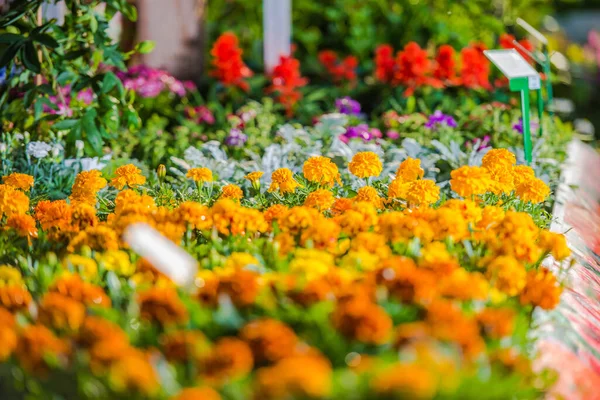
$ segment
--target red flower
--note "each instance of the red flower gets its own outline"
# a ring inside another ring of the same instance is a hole
[[[440,82],[429,77],[431,70],[431,63],[427,56],[427,52],[420,47],[416,42],[410,42],[405,46],[404,50],[397,53],[396,60],[396,69],[394,75],[394,82],[401,84],[407,87],[404,94],[406,96],[410,96],[416,88],[426,85],[436,86],[440,86]]]
[[[491,89],[491,86],[489,82],[489,76],[490,68],[488,59],[484,56],[481,46],[470,46],[462,49],[461,54],[462,63],[461,70],[462,86],[473,89],[485,88],[486,89]]]
[[[293,112],[293,108],[297,101],[302,98],[302,94],[296,89],[307,84],[308,80],[302,77],[300,71],[300,62],[291,56],[281,56],[279,65],[274,68],[272,75],[272,83],[267,89],[268,93],[276,92],[278,95],[277,99],[284,107],[288,115],[291,116]]]
[[[529,55],[514,44],[515,38],[513,35],[507,34],[505,33],[500,36],[499,41],[500,46],[505,49],[515,49],[527,60],[531,62]],[[534,48],[533,44],[527,39],[524,39],[517,42],[529,52],[532,52]]]
[[[456,75],[456,66],[454,58],[455,50],[449,45],[443,45],[439,47],[436,58],[436,64],[434,72],[434,77],[439,80],[447,84],[454,84],[458,83]]]
[[[395,63],[393,53],[393,49],[390,45],[384,44],[378,46],[375,51],[375,76],[379,81],[385,83],[389,83],[393,81],[394,75]]]
[[[356,69],[358,65],[358,60],[353,56],[348,56],[340,62],[336,52],[329,50],[319,52],[318,56],[319,60],[323,66],[327,69],[328,73],[332,76],[333,80],[338,83],[343,81],[347,81],[353,84],[357,78]]]
[[[252,76],[252,72],[242,60],[242,51],[239,47],[236,35],[230,32],[226,32],[219,37],[213,45],[210,53],[214,59],[211,61],[214,68],[211,72],[211,75],[217,78],[220,82],[226,86],[236,86],[246,91],[250,90],[245,78]]]

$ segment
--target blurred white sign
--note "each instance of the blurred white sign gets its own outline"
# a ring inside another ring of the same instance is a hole
[[[281,56],[289,56],[291,52],[291,0],[263,0],[263,25],[264,57],[265,71],[270,74],[279,63]]]
[[[509,79],[525,77],[529,78],[529,89],[535,90],[540,88],[540,78],[538,73],[515,49],[505,49],[503,50],[485,50],[484,53],[487,58],[500,69],[503,74]]]

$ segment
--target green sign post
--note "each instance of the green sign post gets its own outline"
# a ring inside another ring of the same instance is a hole
[[[529,166],[532,161],[532,145],[530,127],[530,90],[538,90],[542,87],[540,77],[536,70],[514,49],[507,49],[505,50],[488,50],[484,51],[485,56],[509,79],[509,87],[511,91],[519,91],[521,96],[521,104],[525,158]],[[540,99],[538,98],[538,108],[540,105]]]

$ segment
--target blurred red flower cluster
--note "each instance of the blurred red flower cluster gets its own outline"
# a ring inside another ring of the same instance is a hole
[[[302,77],[300,71],[300,62],[291,56],[281,56],[279,65],[274,68],[271,78],[272,83],[267,89],[267,93],[277,93],[277,101],[283,105],[288,115],[292,115],[294,105],[302,98],[302,94],[297,89],[307,84],[308,80]]]
[[[242,51],[239,46],[237,37],[234,33],[226,32],[220,36],[214,44],[210,53],[213,58],[212,63],[214,68],[210,73],[226,86],[236,86],[248,92],[249,86],[245,79],[253,75],[252,71],[248,68],[242,59]]]
[[[325,68],[335,83],[349,82],[351,85],[356,83],[357,77],[356,69],[358,66],[358,59],[354,56],[348,56],[343,59],[339,59],[337,53],[331,50],[326,50],[319,52],[318,57],[319,61]]]

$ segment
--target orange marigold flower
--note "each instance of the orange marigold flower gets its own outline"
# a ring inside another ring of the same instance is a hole
[[[35,208],[35,217],[40,223],[43,230],[47,231],[51,229],[55,229],[59,231],[68,231],[71,229],[72,215],[72,208],[65,200],[47,201],[43,200],[38,203]]]
[[[510,256],[498,256],[493,259],[487,267],[486,275],[497,289],[505,293],[510,296],[518,295],[523,289],[526,283],[527,273],[523,265],[516,259]]]
[[[482,219],[483,210],[476,201],[469,200],[451,199],[444,202],[441,207],[459,211],[465,219],[470,223],[474,224],[478,222]]]
[[[374,391],[380,395],[392,397],[399,396],[418,399],[424,399],[433,398],[437,390],[438,383],[436,377],[432,371],[423,366],[415,364],[395,364],[375,376],[371,381],[370,385]]]
[[[221,395],[211,387],[205,386],[204,387],[192,388],[188,388],[184,389],[175,396],[170,399],[172,400],[221,400]]]
[[[494,170],[498,168],[505,168],[509,169],[513,167],[516,163],[516,158],[514,154],[509,151],[505,149],[491,149],[486,153],[482,159],[482,167],[483,167],[489,170]]]
[[[162,325],[184,323],[188,318],[188,314],[187,310],[174,289],[169,287],[159,288],[161,287],[154,287],[140,294],[138,298],[138,302],[140,306],[140,313],[141,317],[152,322],[157,322]]]
[[[243,193],[242,189],[238,186],[234,184],[230,184],[225,186],[222,188],[222,194],[221,192],[220,198],[237,200],[241,200],[243,197]]]
[[[119,190],[123,189],[123,187],[127,185],[131,188],[140,185],[144,184],[146,182],[146,178],[141,174],[141,170],[133,164],[128,164],[117,168],[115,172],[116,176],[111,181],[111,185]]]
[[[279,361],[275,366],[258,369],[256,376],[256,396],[261,399],[268,400],[274,400],[286,398],[325,398],[330,394],[331,390],[332,371],[329,362],[321,356],[304,355],[287,358]]]
[[[538,245],[548,252],[551,252],[555,260],[560,261],[565,259],[570,256],[571,252],[567,244],[566,239],[564,235],[544,230],[540,234],[539,242]]]
[[[202,168],[190,168],[186,174],[186,177],[193,180],[195,182],[211,182],[213,181],[213,177],[212,172],[210,169],[202,167]]]
[[[78,174],[72,187],[72,193],[70,197],[71,204],[84,203],[94,206],[96,203],[96,196],[99,191],[107,185],[106,179],[102,178],[102,173],[97,170],[91,170],[89,171],[84,171]]]
[[[459,195],[466,198],[475,195],[483,194],[490,190],[492,182],[491,178],[487,169],[481,167],[467,166],[463,166],[452,171],[450,183],[452,190]]]
[[[17,334],[14,328],[14,317],[9,312],[4,309],[0,308],[0,319],[1,323],[0,328],[0,343],[3,343],[0,347],[0,362],[4,362],[11,356],[15,349],[17,345]]]
[[[388,198],[393,199],[398,198],[402,199],[406,199],[407,194],[409,186],[413,182],[405,182],[401,179],[396,178],[389,184],[388,189]]]
[[[408,157],[399,166],[396,172],[396,178],[401,182],[411,182],[424,177],[424,171],[421,167],[421,160]]]
[[[99,307],[110,307],[111,303],[110,299],[101,287],[95,285],[87,282],[84,282],[80,276],[75,274],[71,275],[66,275],[59,278],[47,289],[52,292],[57,292],[63,295],[71,298],[88,306]]]
[[[36,222],[34,218],[28,215],[24,214],[14,214],[9,217],[6,222],[6,228],[13,229],[20,237],[34,238],[38,238],[38,231],[36,226]]]
[[[321,185],[332,187],[336,182],[341,185],[342,184],[338,167],[329,158],[321,156],[315,156],[310,158],[303,164],[303,175],[308,181],[317,183]]]
[[[173,331],[161,336],[160,341],[166,358],[171,362],[177,362],[186,363],[191,361],[195,362],[210,352],[210,343],[202,333],[198,331],[180,330],[182,331]]]
[[[518,165],[513,168],[513,178],[515,187],[518,187],[522,183],[535,177],[535,172],[531,167],[523,165]]]
[[[90,204],[81,202],[74,205],[71,209],[72,213],[71,212],[72,220],[71,218],[72,225],[75,230],[84,230],[89,227],[93,227],[98,225],[98,218],[96,215],[96,209]]]
[[[523,290],[520,296],[520,300],[521,304],[531,304],[542,308],[548,310],[555,308],[559,301],[562,290],[561,286],[558,285],[556,278],[550,270],[544,267],[540,267],[538,270],[532,270],[527,272],[527,281]]]
[[[327,218],[319,218],[307,229],[302,233],[300,241],[303,246],[307,246],[310,241],[315,249],[328,249],[332,250],[336,247],[341,228],[335,221]]]
[[[272,177],[272,182],[268,190],[270,192],[278,190],[282,194],[289,193],[293,193],[300,184],[294,180],[291,170],[284,168],[280,168],[273,172]]]
[[[351,236],[355,235],[360,232],[369,231],[373,226],[377,225],[378,220],[377,209],[371,202],[354,202],[351,209],[336,217],[336,221],[340,226],[344,232]]]
[[[127,343],[128,339],[127,334],[116,324],[104,318],[90,315],[85,318],[79,330],[77,338],[77,342],[88,348],[100,342],[105,341],[116,343]]]
[[[407,189],[406,195],[406,199],[410,204],[417,205],[429,205],[438,201],[439,199],[440,189],[433,180],[425,179],[426,180],[421,179],[410,183]]]
[[[352,208],[353,203],[354,203],[353,199],[345,198],[337,198],[334,202],[331,208],[332,215],[336,216],[342,214],[346,211]]]
[[[254,358],[258,364],[262,364],[277,361],[290,356],[296,352],[299,342],[293,330],[278,320],[265,318],[252,321],[245,325],[240,332],[238,336],[249,345],[252,351]]]
[[[375,282],[379,285],[386,288],[390,295],[403,302],[409,304],[430,301],[435,293],[435,275],[432,271],[418,268],[412,259],[406,257],[394,256],[382,262],[378,270],[374,272]]]
[[[356,340],[364,343],[377,344],[385,343],[389,338],[391,330],[393,326],[391,318],[387,315],[384,309],[369,300],[362,297],[355,297],[339,302],[331,316],[333,325],[337,330],[349,339]]]
[[[28,307],[28,306],[31,301],[31,296],[24,284],[20,271],[16,268],[11,267],[3,264],[0,268],[0,307],[3,307],[12,312],[20,311]]]
[[[487,230],[492,228],[498,225],[504,218],[505,214],[504,210],[500,207],[492,206],[485,206],[482,210],[481,219],[477,222],[476,227],[481,230]]]
[[[366,186],[358,189],[357,194],[353,199],[356,202],[362,202],[369,203],[379,209],[383,207],[383,199],[379,195],[376,189],[370,186]]]
[[[33,176],[21,173],[16,173],[16,172],[2,178],[4,184],[11,186],[16,189],[19,189],[24,191],[28,191],[32,188],[34,184],[34,180]]]
[[[549,196],[550,192],[550,188],[540,179],[536,178],[532,178],[521,183],[516,189],[516,193],[520,199],[526,202],[530,201],[534,203],[541,203]]]
[[[234,304],[238,307],[247,307],[253,304],[258,294],[260,287],[258,280],[259,275],[254,271],[239,269],[228,275],[221,277],[218,288],[218,292],[220,295],[225,294],[229,296]]]
[[[146,354],[141,351],[132,349],[126,352],[110,366],[108,375],[111,386],[118,392],[136,393],[144,397],[151,396],[159,390],[160,386],[156,373]]]
[[[54,335],[49,329],[41,325],[31,325],[24,327],[18,339],[15,355],[21,366],[28,372],[37,375],[45,375],[48,371],[50,367],[46,361],[48,355],[52,355],[55,359],[63,364],[65,363],[70,350],[68,344]]]
[[[282,204],[275,204],[271,206],[266,210],[265,209],[264,216],[265,220],[270,224],[274,221],[279,221],[279,219],[283,217],[288,210],[288,207]]]
[[[253,367],[253,359],[252,352],[246,342],[236,338],[225,337],[218,340],[208,354],[200,358],[199,366],[199,372],[203,379],[209,382],[219,384],[227,380],[245,376],[251,372]]]
[[[214,69],[209,73],[218,79],[224,86],[236,86],[247,92],[249,89],[249,85],[245,79],[253,75],[252,71],[245,64],[242,59],[242,50],[239,48],[237,36],[233,33],[229,32],[224,32],[214,43],[210,53],[213,58],[211,63]]]
[[[260,179],[264,174],[264,173],[260,171],[256,171],[248,174],[243,178],[246,179],[252,183],[259,181]]]
[[[500,308],[496,309],[492,308],[486,308],[477,314],[477,320],[485,334],[491,338],[498,339],[512,335],[514,330],[516,313],[515,311],[509,308]]]
[[[0,184],[0,220],[4,214],[9,217],[15,214],[26,214],[29,209],[29,198],[22,192],[6,184]]]
[[[462,268],[456,268],[448,275],[442,276],[438,284],[439,293],[443,296],[456,299],[465,300],[486,300],[489,296],[490,289],[488,281],[480,272],[469,272]]]
[[[352,174],[360,178],[376,177],[380,175],[383,168],[382,163],[380,159],[376,153],[372,152],[357,152],[353,157],[349,165],[349,169]]]
[[[52,328],[62,331],[77,331],[83,322],[85,315],[85,307],[79,302],[55,292],[47,292],[40,302],[38,318],[41,323]]]
[[[178,223],[183,225],[188,224],[195,229],[202,230],[208,230],[212,228],[212,218],[210,214],[210,210],[205,206],[199,203],[190,201],[185,201],[179,205],[175,211],[175,215],[174,216]]]

